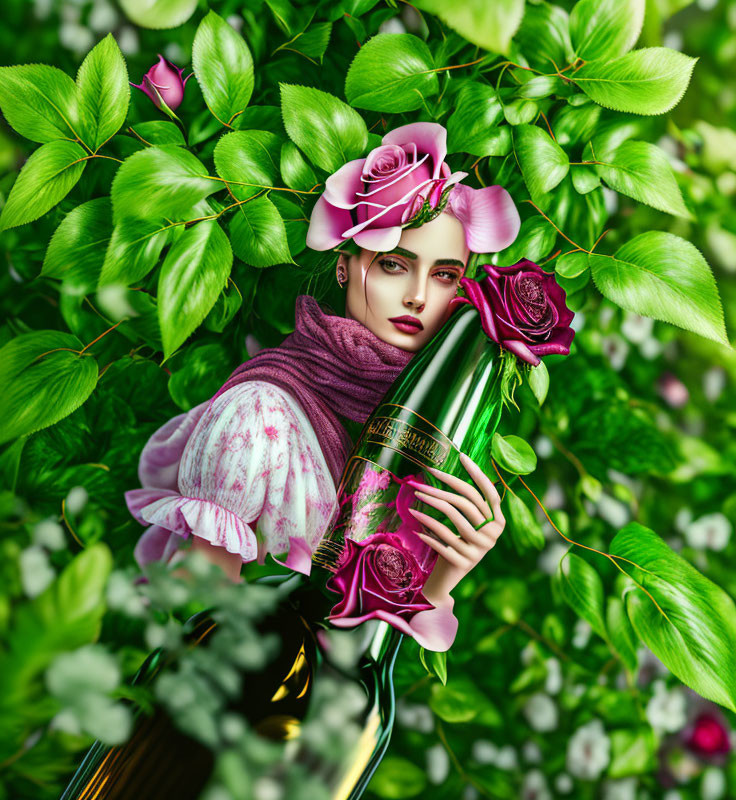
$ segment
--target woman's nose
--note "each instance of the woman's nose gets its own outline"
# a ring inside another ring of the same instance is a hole
[[[426,303],[424,287],[417,281],[409,290],[404,299],[404,304],[408,307],[420,312],[424,307]]]

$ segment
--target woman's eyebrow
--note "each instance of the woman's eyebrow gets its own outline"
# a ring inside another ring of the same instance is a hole
[[[455,259],[438,259],[434,262],[435,266],[440,265],[447,265],[464,267],[466,265],[462,261]]]

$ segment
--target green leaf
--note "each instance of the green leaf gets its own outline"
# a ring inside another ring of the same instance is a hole
[[[569,551],[561,559],[558,571],[559,586],[562,597],[575,612],[583,619],[588,622],[593,630],[604,639],[608,638],[604,620],[603,587],[600,577],[597,572],[588,562]]]
[[[275,206],[284,223],[289,251],[293,257],[306,248],[306,237],[309,221],[303,208],[285,197],[286,193],[274,192],[270,194],[269,199]]]
[[[426,650],[421,646],[419,653],[420,660],[429,675],[437,676],[443,686],[447,684],[447,651],[439,651]]]
[[[0,399],[0,444],[52,425],[70,414],[86,401],[97,383],[98,369],[95,359],[87,354],[80,356],[83,345],[76,336],[56,331],[36,331],[21,334],[0,348],[0,386],[4,387]]]
[[[654,731],[649,725],[633,729],[624,728],[612,731],[610,735],[611,745],[611,760],[607,773],[610,778],[615,779],[651,773],[656,769],[656,753],[659,743]]]
[[[718,288],[709,266],[697,248],[689,242],[670,233],[659,231],[651,231],[639,235],[618,249],[614,256],[590,255],[589,260],[594,282],[603,295],[624,309],[667,322],[729,346]]]
[[[491,582],[489,587],[483,595],[483,602],[489,610],[508,624],[515,625],[520,619],[532,600],[527,585],[523,580],[513,577],[505,577],[501,578],[494,578]]]
[[[93,288],[97,283],[104,259],[106,248],[112,232],[112,205],[109,197],[101,197],[86,202],[69,212],[53,234],[45,256],[41,276],[59,278],[72,285]]]
[[[186,349],[183,366],[172,374],[168,384],[169,393],[178,407],[185,411],[189,411],[197,405],[213,397],[232,372],[232,364],[230,356],[222,342],[199,344]]]
[[[536,102],[529,99],[519,98],[504,106],[504,115],[508,123],[513,126],[524,125],[533,121],[539,112],[539,108]]]
[[[532,78],[521,85],[517,91],[518,95],[523,98],[530,99],[537,99],[547,97],[552,94],[559,93],[562,86],[564,86],[559,79],[553,76],[540,75]]]
[[[165,120],[155,120],[134,124],[128,128],[135,137],[142,140],[147,145],[171,145],[186,146],[186,142],[180,128],[175,123]]]
[[[495,707],[481,690],[468,678],[452,679],[447,685],[433,684],[429,701],[430,708],[439,718],[448,723],[464,723],[478,718],[482,714],[495,711]]]
[[[163,248],[173,231],[166,223],[126,217],[120,220],[115,226],[105,253],[99,280],[99,287],[111,284],[131,285],[139,282],[152,270],[157,263]]]
[[[86,153],[77,143],[58,140],[43,145],[31,154],[13,185],[6,203],[0,216],[0,230],[6,230],[35,220],[47,212],[67,195],[76,184],[81,176],[86,164]]]
[[[258,130],[248,130],[229,133],[219,139],[214,152],[214,160],[218,175],[226,180],[235,182],[229,185],[231,191],[237,200],[244,200],[274,186],[278,180],[281,140],[275,134]],[[238,185],[238,181],[252,186]]]
[[[642,141],[625,141],[610,154],[596,153],[594,139],[593,148],[598,160],[605,163],[596,164],[595,168],[599,176],[614,190],[667,213],[688,218],[693,218],[685,205],[671,166],[664,152],[658,146]]]
[[[583,195],[591,192],[601,185],[601,180],[597,172],[595,167],[591,166],[574,165],[571,171],[571,179],[576,192]]]
[[[175,28],[187,21],[193,14],[197,6],[197,0],[120,0],[120,5],[128,18],[137,25],[144,28],[155,29],[162,29]]]
[[[126,120],[130,94],[130,88],[125,60],[112,34],[108,34],[88,53],[78,71],[77,80],[79,95],[79,108],[81,135],[86,144],[95,151],[118,131]]]
[[[296,35],[293,39],[276,49],[279,50],[288,50],[299,53],[311,59],[321,59],[323,56],[329,44],[332,28],[332,23],[328,22],[323,22],[312,25],[305,31]]]
[[[509,534],[517,552],[521,555],[533,550],[542,550],[545,545],[545,538],[541,526],[531,510],[523,500],[511,491],[507,491],[505,498],[507,502],[506,510],[509,523]]]
[[[607,610],[606,625],[610,638],[610,642],[620,657],[622,662],[631,673],[636,671],[638,659],[637,655],[638,641],[625,611],[623,603],[618,597],[607,597]]]
[[[508,248],[499,252],[495,260],[499,265],[512,265],[525,258],[535,262],[549,254],[554,246],[557,236],[557,231],[544,217],[537,215],[525,219],[522,223],[518,236]]]
[[[294,143],[290,141],[283,143],[280,153],[280,171],[285,184],[290,188],[305,191],[311,190],[318,182],[315,174]]]
[[[611,59],[622,55],[630,50],[636,42],[640,34],[644,18],[646,4],[645,0],[578,0],[570,15],[570,34],[577,56],[587,61],[604,58]]]
[[[196,224],[185,231],[169,250],[162,265],[158,285],[158,312],[165,358],[169,358],[200,324],[213,306],[226,283],[232,266],[233,254],[227,237],[216,220],[207,220]],[[200,209],[205,216],[207,203],[202,203]]]
[[[95,640],[99,634],[101,620],[105,609],[104,590],[112,565],[112,557],[106,545],[98,544],[87,548],[77,555],[56,580],[32,601],[19,605],[5,639],[7,646],[0,654],[0,672],[3,676],[3,691],[0,695],[0,717],[4,722],[0,740],[0,758],[6,759],[19,749],[33,728],[47,721],[42,679],[44,671],[58,654],[78,648]],[[39,713],[39,703],[44,710]]]
[[[544,129],[532,125],[519,125],[514,128],[513,135],[514,146],[521,170],[532,198],[551,192],[565,177],[569,170],[569,159],[567,155]]]
[[[68,75],[55,67],[42,64],[29,64],[14,66],[0,67],[0,108],[6,120],[19,134],[32,141],[43,143],[61,139],[76,139],[79,125],[78,112],[77,86]]]
[[[386,800],[401,800],[419,795],[426,787],[426,775],[422,769],[407,759],[397,756],[390,755],[380,762],[371,780],[371,791]]]
[[[529,385],[540,406],[544,403],[549,389],[549,373],[547,368],[542,360],[538,365],[529,369],[528,377]]]
[[[249,49],[243,38],[229,24],[213,11],[209,11],[197,29],[192,48],[192,63],[195,76],[210,111],[222,124],[231,124],[234,117],[245,109],[252,95],[254,80],[253,60]]]
[[[555,266],[556,273],[565,278],[574,278],[580,275],[589,268],[588,258],[588,254],[581,251],[569,253],[560,256],[557,260]]]
[[[331,94],[309,87],[281,84],[282,111],[285,128],[290,138],[314,164],[331,173],[342,167],[345,163],[361,156],[367,147],[367,130],[364,120],[354,109]]]
[[[422,107],[426,98],[438,93],[439,83],[430,49],[423,40],[411,34],[398,34],[380,33],[363,44],[348,69],[345,84],[345,96],[352,106],[372,111],[399,113],[416,110]]]
[[[504,469],[514,474],[528,474],[534,471],[537,465],[536,455],[532,447],[521,437],[514,435],[503,436],[499,433],[495,433],[492,440],[491,450],[492,456]]]
[[[183,148],[169,145],[151,147],[133,154],[118,169],[112,184],[112,197],[115,222],[127,217],[134,217],[151,221],[167,218],[174,220],[185,219],[192,206],[223,187],[221,182],[207,177],[207,169],[198,158]]]
[[[627,614],[638,636],[674,675],[701,695],[732,710],[736,710],[736,608],[733,601],[723,590],[700,573],[688,562],[676,553],[653,531],[635,522],[629,522],[615,537],[610,546],[610,553],[621,558],[619,565],[638,585],[630,584],[624,591],[623,599]]]
[[[519,31],[514,38],[531,65],[544,71],[556,71],[572,60],[574,55],[569,32],[569,18],[567,12],[558,6],[543,2],[537,5],[527,4]]]
[[[558,144],[566,147],[588,141],[597,129],[602,110],[600,106],[587,101],[585,105],[577,106],[567,104],[561,107],[554,117],[551,124]],[[578,97],[585,97],[582,95],[574,95]]]
[[[244,262],[255,267],[265,267],[291,262],[285,225],[278,211],[269,198],[264,196],[250,201],[238,207],[230,222],[230,234],[234,253]]]
[[[464,85],[457,97],[453,114],[449,118],[447,123],[448,147],[451,152],[464,152],[481,157],[486,156],[506,155],[509,151],[510,143],[510,132],[506,126],[498,127],[498,122],[503,120],[503,108],[493,88],[487,84],[472,82]]]
[[[449,3],[442,0],[422,0],[416,4],[421,9],[434,14],[471,43],[495,53],[508,54],[511,41],[521,22],[524,11],[524,0],[495,0],[491,2],[484,0],[467,0],[461,3]]]
[[[585,64],[572,77],[584,92],[598,104],[614,110],[645,115],[654,115],[666,113],[680,101],[688,85],[696,60],[674,50],[663,47],[652,47],[633,51],[611,61],[598,61]]]

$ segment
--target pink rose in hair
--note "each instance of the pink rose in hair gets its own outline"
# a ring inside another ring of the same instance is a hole
[[[457,184],[468,173],[451,171],[446,162],[446,128],[436,123],[419,122],[399,127],[384,136],[381,145],[370,152],[367,157],[350,161],[327,179],[324,191],[313,208],[306,244],[314,250],[328,250],[352,238],[358,246],[375,251],[389,251],[398,245],[402,230],[422,213],[440,212],[444,196],[448,211],[458,218],[464,226],[469,248],[476,252],[494,252],[507,246],[516,238],[520,223],[518,213],[508,193],[499,186],[476,190]]]

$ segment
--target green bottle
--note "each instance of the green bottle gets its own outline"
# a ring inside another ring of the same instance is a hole
[[[405,634],[380,619],[361,626],[350,629],[349,634],[364,645],[357,667],[353,672],[334,666],[320,633],[331,626],[326,619],[341,597],[328,587],[343,549],[346,535],[358,541],[378,531],[394,531],[401,523],[396,500],[407,476],[437,486],[445,486],[424,470],[429,465],[469,481],[458,455],[465,451],[488,475],[490,468],[490,442],[501,417],[503,360],[498,345],[489,340],[482,329],[476,308],[462,304],[433,339],[412,359],[366,422],[347,461],[337,492],[341,510],[335,524],[314,553],[310,577],[297,573],[278,579],[294,587],[280,608],[263,622],[263,631],[276,631],[283,644],[277,662],[256,675],[249,672],[245,692],[232,708],[243,714],[260,734],[275,740],[298,739],[314,684],[323,675],[360,685],[368,697],[360,723],[361,735],[326,780],[333,800],[358,800],[388,747],[395,714],[392,669]],[[61,800],[142,800],[164,797],[195,800],[206,784],[213,763],[207,748],[189,740],[186,759],[181,756],[183,734],[177,733],[162,709],[140,722],[129,742],[116,748],[94,745]],[[136,683],[148,683],[166,660],[158,650],[149,657],[136,677]],[[194,642],[205,641],[215,623],[204,613],[189,621]],[[176,736],[177,746],[165,746],[158,740],[163,729],[167,736]],[[436,556],[433,550],[421,567],[430,568]],[[425,512],[441,518],[437,510],[424,506]]]

